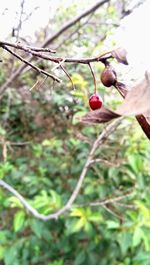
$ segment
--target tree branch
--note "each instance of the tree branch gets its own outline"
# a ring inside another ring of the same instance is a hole
[[[94,159],[90,161],[90,165],[97,163],[102,163],[110,167],[119,167],[120,165],[120,163],[115,161],[116,162],[112,162],[104,159],[98,158],[99,159]]]
[[[133,195],[134,195],[135,191],[133,190],[123,195],[115,197],[116,198],[112,198],[101,201],[93,202],[89,203],[88,206],[94,207],[103,205],[112,204],[113,204],[124,199]]]
[[[99,1],[95,4],[93,5],[89,8],[76,17],[65,24],[64,24],[60,30],[50,37],[43,43],[42,47],[45,47],[52,43],[52,42],[56,39],[63,33],[78,22],[83,18],[94,12],[100,7],[106,3],[107,3],[111,0],[103,0]]]
[[[88,157],[81,173],[75,188],[69,199],[65,205],[60,209],[54,213],[47,215],[48,216],[39,213],[38,211],[31,206],[21,194],[3,180],[0,180],[0,186],[1,186],[9,191],[17,197],[24,206],[32,215],[41,220],[46,221],[53,219],[58,219],[58,217],[67,211],[71,209],[72,205],[76,199],[78,195],[81,188],[82,184],[92,160],[95,152],[96,150],[103,141],[107,139],[109,136],[116,128],[120,123],[121,119],[118,119],[109,124],[102,132],[99,136],[94,142]]]
[[[41,74],[43,74],[51,78],[55,81],[60,82],[61,80],[55,76],[43,70],[36,66],[35,66],[31,63],[26,60],[15,52],[11,50],[7,47],[6,46],[1,44],[1,47],[5,50],[6,50],[11,54],[17,58],[21,61],[25,63],[27,65],[31,67],[32,69]]]
[[[55,57],[51,56],[41,53],[38,52],[34,50],[32,50],[32,47],[27,48],[24,46],[19,45],[19,48],[17,48],[18,46],[18,45],[11,43],[0,41],[0,47],[6,50],[19,59],[22,60],[22,59],[16,56],[17,55],[5,46],[10,46],[15,48],[17,49],[21,49],[31,54],[36,57],[41,58],[45,60],[51,61],[58,64],[62,62],[69,63],[73,63],[88,64],[88,65],[92,62],[102,62],[107,59],[113,58],[112,54],[111,56],[111,51],[105,53],[95,57],[87,58],[73,58]],[[26,64],[30,65],[30,62],[29,62],[25,60]]]
[[[58,64],[63,70],[67,75],[73,85],[72,81],[70,76],[60,63],[62,63],[66,62],[67,63],[75,63],[88,64],[88,67],[89,66],[94,79],[95,89],[95,93],[96,91],[96,82],[94,74],[90,64],[92,62],[100,62],[105,63],[106,59],[113,58],[112,51],[107,52],[96,57],[88,58],[70,58],[54,57],[43,54],[36,51],[35,52],[36,48],[30,47],[27,48],[23,46],[19,45],[19,49],[21,49],[32,54],[33,55],[37,57],[51,61]],[[53,75],[35,66],[28,61],[27,61],[19,55],[14,52],[7,47],[5,46],[7,45],[12,47],[17,48],[17,45],[11,43],[0,41],[0,47],[6,50],[14,56],[16,57],[23,62],[31,67],[36,71],[50,77],[55,81],[60,82],[60,79]],[[143,115],[137,115],[136,118],[147,137],[150,139],[150,126],[146,119]],[[119,82],[116,82],[115,86],[119,93],[124,97],[125,97],[128,91],[125,85]],[[1,95],[2,95],[6,88],[8,84],[12,79],[12,77],[10,77],[5,84],[1,87],[0,94]],[[14,73],[13,78],[16,77],[16,73]],[[22,68],[21,67],[21,72],[24,68],[26,67]],[[18,71],[17,74],[18,76]]]
[[[2,46],[4,45],[12,47],[18,49],[22,50],[29,53],[29,52],[32,53],[32,51],[39,52],[45,52],[56,53],[56,50],[55,50],[48,48],[41,48],[29,46],[22,45],[19,43],[15,44],[17,43],[13,43],[6,41],[0,41],[0,47],[2,44]]]
[[[49,45],[55,40],[63,33],[73,26],[83,18],[89,15],[94,12],[100,7],[106,3],[108,3],[111,1],[109,0],[103,0],[99,1],[95,4],[91,6],[91,7],[84,11],[79,15],[73,19],[62,26],[62,28],[55,33],[46,40],[45,41],[42,45],[42,48],[44,48]],[[7,79],[5,83],[1,86],[0,93],[0,99],[7,88],[22,72],[26,69],[27,65],[23,65],[12,74],[9,79]],[[27,59],[30,63],[33,58],[33,56],[29,57]],[[129,14],[124,14],[127,15]]]
[[[78,16],[72,20],[63,25],[61,29],[57,31],[54,35],[50,36],[42,45],[42,48],[44,48],[49,45],[55,40],[63,33],[78,22],[83,18],[87,16],[93,12],[94,12],[100,7],[104,4],[110,1],[111,0],[102,0],[104,1],[99,1],[88,9],[84,11]],[[7,81],[1,86],[0,93],[0,97],[4,96],[3,95],[3,94],[7,88],[22,72],[26,69],[27,65],[23,65],[13,73]],[[33,58],[33,56],[27,58],[28,62],[31,62]]]

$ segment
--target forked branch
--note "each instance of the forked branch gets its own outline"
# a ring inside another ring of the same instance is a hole
[[[71,209],[73,204],[77,197],[79,193],[83,182],[89,168],[91,164],[91,160],[93,164],[93,159],[95,152],[97,149],[109,136],[117,127],[120,123],[121,121],[122,120],[118,119],[109,124],[100,134],[93,144],[93,145],[89,154],[86,161],[79,178],[75,188],[67,202],[62,208],[58,210],[54,213],[47,215],[48,216],[39,213],[36,209],[32,207],[22,195],[16,190],[4,181],[2,180],[0,180],[0,186],[1,186],[16,196],[26,209],[28,211],[35,217],[44,221],[47,221],[53,219],[58,219],[58,217],[67,211]],[[91,206],[94,206],[92,203]],[[123,197],[121,197],[121,201]]]

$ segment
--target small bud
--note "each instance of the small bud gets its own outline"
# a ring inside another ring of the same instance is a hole
[[[112,69],[110,65],[106,65],[106,66],[102,73],[101,74],[100,78],[102,83],[103,83],[104,86],[109,87],[115,84],[117,80],[116,72]]]

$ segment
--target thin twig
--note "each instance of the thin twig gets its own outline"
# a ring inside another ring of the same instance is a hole
[[[60,66],[69,79],[71,83],[73,91],[74,89],[75,91],[75,87],[70,75],[69,74],[65,68],[63,67],[65,66],[60,65]]]
[[[23,51],[32,53],[32,51],[39,52],[45,52],[56,53],[56,50],[55,50],[48,48],[41,48],[29,46],[25,46],[20,44],[21,43],[17,43],[17,44],[5,41],[0,41],[0,46],[4,46],[2,45],[9,46],[15,48],[19,50],[23,50]]]
[[[109,204],[112,204],[127,198],[128,197],[132,196],[136,193],[135,192],[133,189],[132,191],[123,195],[115,197],[116,198],[112,198],[106,199],[102,201],[92,202],[87,205],[93,207]]]
[[[97,163],[102,163],[108,165],[106,166],[115,167],[119,167],[120,165],[120,163],[115,163],[117,162],[114,163],[110,161],[103,159],[97,158],[99,159],[95,159],[91,160],[90,165]]]
[[[120,201],[121,201],[129,197],[134,195],[135,194],[135,190],[133,188],[131,191],[127,193],[120,196],[109,198],[104,199],[104,200],[92,202],[91,203],[77,204],[73,207],[75,208],[92,207],[104,206],[109,204],[109,205],[111,204],[120,205],[120,206],[132,209],[136,209],[136,206],[131,204],[120,203]]]
[[[113,215],[117,218],[122,221],[123,219],[124,218],[109,208],[105,205],[102,205],[103,208],[108,212]]]
[[[67,37],[65,35],[65,39],[62,40],[58,45],[57,47],[56,45],[56,49],[60,49],[61,46],[65,44],[68,39],[70,42],[70,39],[72,43],[73,42],[76,40],[71,39],[77,32],[78,34],[81,28],[83,28],[87,23],[88,25],[89,20],[91,19],[94,14],[94,13],[96,10],[92,13],[91,13],[84,23],[81,24],[81,22],[79,25],[74,31],[70,33]]]
[[[22,26],[22,21],[23,23],[22,19],[24,11],[24,8],[25,0],[22,0],[20,6],[20,10],[21,8],[20,12],[19,21],[17,28],[14,30],[17,30],[17,37],[16,35],[17,42],[19,38],[19,34]]]
[[[5,141],[5,142],[7,145],[16,146],[24,146],[29,144],[32,142],[15,142]],[[0,143],[1,144],[3,145],[4,143],[4,141],[2,142],[1,140]]]
[[[47,79],[48,78],[47,75],[44,79],[44,80],[41,81],[37,80],[33,86],[28,90],[31,91],[36,88],[37,89],[41,88]],[[53,79],[53,81],[54,81],[54,80]]]
[[[43,44],[43,47],[45,47],[52,43],[55,40],[66,31],[71,27],[75,25],[78,22],[85,17],[86,17],[97,10],[99,8],[105,4],[111,1],[109,0],[100,0],[102,1],[98,1],[93,5],[91,6],[87,9],[82,12],[77,16],[75,17],[71,20],[67,22],[55,33],[46,40],[45,41]]]
[[[22,57],[13,51],[9,49],[9,48],[4,45],[2,46],[1,47],[6,50],[11,54],[23,62],[29,66],[37,72],[45,75],[52,78],[54,81],[61,82],[61,80],[55,76],[45,71],[34,65],[28,61],[27,61]]]
[[[95,95],[97,90],[97,85],[95,75],[92,68],[90,63],[88,64],[93,78],[94,84],[94,89]]]
[[[115,205],[116,205],[129,209],[133,209],[133,210],[137,209],[136,205],[131,204],[127,204],[121,203],[117,201],[116,203],[115,201]]]
[[[56,70],[58,68],[65,62],[65,58],[63,58],[62,61],[58,62],[58,64],[54,66],[51,70],[52,72]]]

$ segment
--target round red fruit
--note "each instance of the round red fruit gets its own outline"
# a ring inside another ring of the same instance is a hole
[[[93,94],[89,99],[89,104],[91,109],[93,110],[100,109],[102,106],[102,98],[97,94]]]

